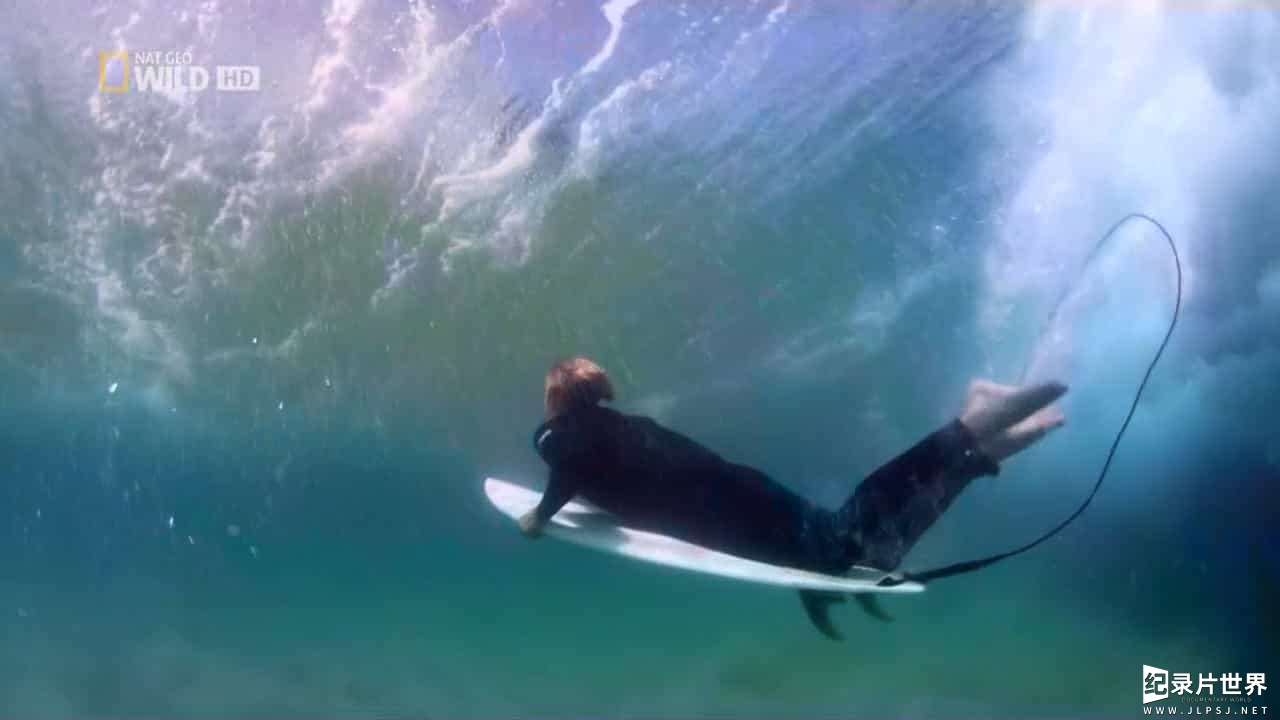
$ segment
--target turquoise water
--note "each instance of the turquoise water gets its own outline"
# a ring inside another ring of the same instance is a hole
[[[1141,665],[1194,673],[1276,673],[1280,448],[1270,416],[1280,393],[1280,203],[1280,16],[1265,7],[1062,3],[589,2],[328,3],[16,3],[0,13],[0,305],[0,717],[1128,717],[1141,715]],[[885,603],[897,621],[883,625],[847,607],[836,614],[849,640],[832,644],[809,627],[793,594],[638,565],[547,540],[529,543],[485,504],[479,482],[488,474],[537,485],[544,472],[530,445],[546,366],[567,354],[590,355],[613,374],[620,408],[650,415],[824,503],[839,503],[866,473],[957,413],[969,378],[1057,377],[1069,383],[1066,427],[969,490],[907,560],[918,568],[1014,547],[1051,527],[1084,499],[1174,307],[1174,267],[1159,235],[1129,226],[1094,264],[1083,262],[1102,231],[1131,210],[1153,213],[1172,230],[1184,258],[1183,316],[1096,501],[1073,526],[1031,555]],[[190,52],[192,65],[258,65],[260,91],[101,92],[125,76],[103,52]],[[1055,299],[1071,291],[1061,313],[1045,324]]]

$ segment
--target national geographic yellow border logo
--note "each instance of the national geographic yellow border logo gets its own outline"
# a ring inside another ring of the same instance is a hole
[[[130,86],[129,59],[127,51],[117,51],[113,52],[101,52],[99,66],[99,87],[102,92],[117,93],[128,92]],[[121,75],[122,79],[121,84],[108,84],[106,77],[107,64],[112,61],[118,61],[121,65],[122,71]]]

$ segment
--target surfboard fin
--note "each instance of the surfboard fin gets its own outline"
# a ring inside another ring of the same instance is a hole
[[[808,619],[822,634],[832,640],[841,641],[844,637],[840,630],[833,624],[830,614],[831,605],[845,602],[845,594],[807,590],[800,590],[799,594]],[[880,621],[893,622],[895,618],[886,612],[875,595],[868,593],[857,593],[851,595],[863,611]]]
[[[842,594],[800,589],[799,593],[801,601],[807,616],[811,622],[822,634],[830,639],[838,641],[843,640],[843,634],[832,624],[830,616],[830,608],[832,604],[842,603],[846,600]]]
[[[860,593],[852,595],[864,612],[873,617],[884,622],[893,622],[894,618],[886,612],[876,596],[870,593]]]

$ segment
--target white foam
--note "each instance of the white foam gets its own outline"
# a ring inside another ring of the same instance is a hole
[[[304,113],[309,114],[328,105],[331,99],[337,78],[340,72],[351,68],[351,56],[354,43],[353,22],[364,6],[363,0],[333,0],[324,16],[325,31],[333,46],[331,51],[317,59],[312,68],[308,84],[310,94],[303,104]]]
[[[1184,301],[1194,301],[1198,282],[1196,260],[1226,250],[1201,238],[1197,231],[1210,213],[1236,191],[1245,176],[1263,161],[1256,148],[1272,144],[1276,95],[1274,76],[1243,92],[1224,86],[1220,78],[1239,62],[1239,51],[1261,44],[1274,47],[1275,17],[1210,12],[1190,13],[1176,9],[1177,3],[1149,2],[1107,8],[1106,23],[1094,23],[1090,10],[1043,1],[1029,14],[1022,45],[1009,72],[992,86],[990,116],[1010,147],[1038,145],[1025,169],[1010,165],[1003,143],[984,174],[1021,177],[1006,194],[984,262],[986,294],[981,311],[981,327],[991,342],[1001,337],[1014,309],[1051,300],[1074,275],[1096,239],[1118,217],[1136,209],[1156,216],[1171,230],[1183,251]],[[1162,245],[1151,243],[1150,266],[1172,278],[1173,268]],[[1261,48],[1255,48],[1249,68],[1270,67]]]
[[[547,115],[544,114],[524,128],[517,136],[508,150],[498,162],[486,168],[472,172],[441,175],[433,180],[433,186],[452,186],[452,194],[446,196],[446,210],[471,197],[476,195],[475,186],[483,186],[513,175],[531,166],[535,158],[533,141],[545,126]],[[468,186],[473,188],[469,193]]]
[[[821,363],[837,356],[857,360],[873,357],[882,350],[907,307],[936,284],[948,267],[954,267],[947,257],[938,257],[931,266],[907,276],[895,283],[864,288],[858,292],[847,311],[833,318],[829,318],[791,335],[765,354],[763,365],[772,372],[807,376]]]
[[[519,133],[506,152],[496,163],[478,170],[443,174],[435,179],[431,185],[447,189],[444,214],[477,197],[489,194],[489,190],[501,180],[516,175],[531,166],[537,157],[534,142],[564,102],[575,90],[580,79],[595,73],[612,57],[620,37],[626,13],[643,0],[611,0],[601,9],[611,27],[603,46],[567,82],[557,78],[539,116]]]
[[[611,0],[601,9],[611,27],[603,47],[581,68],[580,75],[587,75],[597,72],[613,55],[623,28],[625,15],[631,9],[643,0]]]
[[[429,82],[435,78],[440,67],[458,51],[469,46],[476,27],[469,28],[451,42],[433,47],[432,42],[437,28],[434,16],[423,4],[412,4],[410,8],[411,36],[402,55],[407,65],[403,74],[384,84],[367,86],[378,94],[380,102],[363,115],[363,119],[341,130],[339,142],[325,162],[321,183],[329,183],[350,168],[361,166],[370,158],[402,138],[403,127],[421,109]]]
[[[784,0],[768,12],[762,23],[757,27],[742,31],[739,35],[731,49],[722,60],[717,78],[731,66],[737,64],[739,52],[745,46],[755,37],[767,31],[779,23],[790,10],[790,0]]]
[[[381,101],[362,116],[361,120],[341,130],[338,142],[324,162],[320,183],[326,184],[339,178],[350,169],[366,165],[369,159],[403,142],[406,129],[421,114],[424,104],[445,92],[449,71],[486,32],[492,32],[502,46],[500,27],[503,19],[515,4],[515,0],[504,0],[483,17],[447,42],[438,42],[435,17],[425,5],[415,4],[409,8],[413,32],[402,55],[406,65],[404,73],[387,82],[366,87],[376,92]],[[435,138],[431,135],[423,148],[420,167],[427,167]],[[521,167],[519,157],[509,161],[510,168],[495,169],[493,175],[504,175]],[[483,182],[486,178],[478,175],[472,181]],[[420,177],[414,184],[415,192],[421,181]],[[459,181],[467,181],[466,177],[454,177]]]
[[[673,65],[670,61],[664,61],[645,70],[633,79],[621,83],[603,100],[588,112],[580,124],[577,147],[574,154],[576,172],[580,175],[588,175],[590,169],[599,158],[602,146],[607,138],[618,136],[632,117],[629,112],[630,105],[638,96],[656,89],[669,78]]]
[[[766,27],[776,24],[790,10],[790,0],[785,0],[771,10],[766,19]]]
[[[538,116],[524,126],[497,160],[475,169],[474,162],[486,160],[488,147],[473,143],[453,166],[432,179],[428,189],[442,194],[437,218],[422,228],[423,238],[443,230],[448,243],[440,256],[442,271],[450,273],[457,256],[480,249],[502,264],[524,263],[530,255],[533,230],[542,217],[548,200],[569,175],[563,173],[536,183],[517,182],[539,159],[538,139],[557,119],[566,103],[580,94],[585,79],[597,73],[614,54],[623,29],[625,16],[641,0],[612,0],[601,9],[609,25],[609,33],[599,50],[571,76],[556,78]],[[388,280],[372,299],[375,303],[383,301],[405,277],[405,270],[417,264],[416,249],[412,258],[396,257],[387,262]],[[467,230],[455,229],[455,220],[472,217],[485,226],[481,232],[468,220]],[[510,3],[503,3],[488,22],[493,28]]]
[[[312,318],[303,323],[300,327],[292,329],[287,336],[274,345],[263,342],[256,336],[250,339],[250,348],[239,346],[212,351],[206,354],[203,359],[207,364],[221,364],[245,360],[268,360],[275,361],[295,358],[300,349],[303,340],[321,327],[319,320]]]
[[[200,4],[196,18],[198,35],[206,42],[212,42],[221,26],[222,12],[217,0],[203,0]]]

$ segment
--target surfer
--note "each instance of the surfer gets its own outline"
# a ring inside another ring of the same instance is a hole
[[[555,363],[544,380],[545,420],[534,433],[534,446],[551,471],[539,504],[519,520],[522,532],[533,538],[567,502],[577,496],[616,516],[622,523],[757,561],[839,576],[855,565],[891,571],[974,478],[999,474],[999,463],[1028,447],[1065,422],[1054,402],[1068,389],[1055,381],[1018,388],[978,379],[970,382],[966,404],[958,416],[866,477],[842,506],[833,510],[818,506],[754,468],[730,462],[709,449],[647,417],[624,414],[600,404],[614,399],[613,387],[604,369],[584,357]],[[801,592],[811,619],[828,635],[838,637],[826,617],[826,605],[836,600],[820,593]]]

